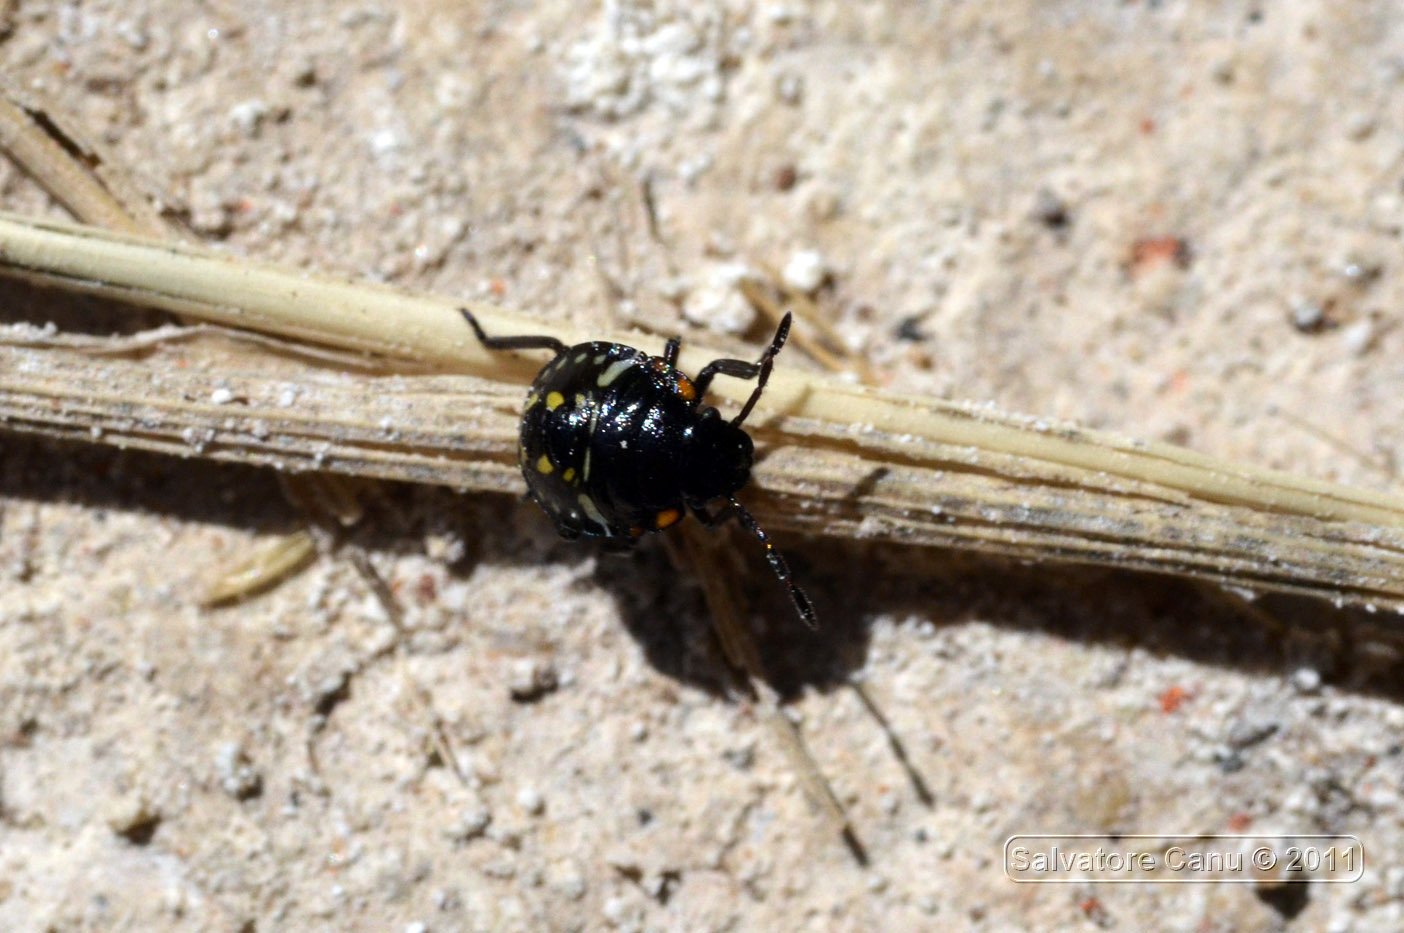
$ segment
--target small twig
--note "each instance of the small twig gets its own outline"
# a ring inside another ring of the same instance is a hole
[[[1387,608],[1404,608],[1404,499],[1216,459],[1166,444],[1140,442],[973,405],[895,396],[789,368],[777,370],[750,424],[763,455],[748,505],[768,527],[898,543],[967,547],[1025,558],[1099,563],[1212,579],[1252,590],[1274,589]],[[106,294],[277,337],[375,354],[386,373],[405,362],[470,373],[475,377],[352,374],[307,360],[187,341],[132,360],[10,345],[0,330],[0,422],[10,429],[297,470],[312,469],[496,491],[519,491],[514,442],[523,390],[541,360],[485,352],[463,325],[456,302],[310,276],[186,247],[137,241],[94,230],[0,215],[0,272],[84,292]],[[548,332],[568,343],[609,335],[571,333],[500,309],[473,307],[488,330]],[[719,379],[711,400],[724,407],[741,404],[748,385]],[[716,352],[686,341],[681,366],[695,370]]]

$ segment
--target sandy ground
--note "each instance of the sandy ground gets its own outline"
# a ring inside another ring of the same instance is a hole
[[[409,605],[410,639],[387,652],[393,631],[348,563],[328,556],[270,595],[221,612],[197,608],[202,580],[296,518],[269,474],[1,434],[0,505],[0,929],[978,929],[1393,930],[1404,924],[1404,695],[1394,622],[1274,597],[1249,616],[1212,592],[1175,580],[801,540],[785,541],[826,622],[816,639],[782,617],[757,570],[765,648],[815,755],[851,812],[869,864],[830,837],[755,710],[722,696],[696,582],[674,573],[660,547],[623,561],[559,541],[530,504],[397,486],[378,493],[356,538]],[[582,324],[637,320],[742,346],[764,339],[729,285],[736,263],[821,267],[820,307],[894,390],[983,400],[1345,482],[1384,488],[1392,477],[1284,418],[1305,417],[1388,466],[1403,426],[1404,20],[1394,2],[645,3],[95,2],[0,2],[0,68],[51,95],[211,241],[259,258],[503,303]],[[1008,834],[1038,832],[1354,832],[1368,852],[1365,879],[1349,885],[1013,885],[1001,869]],[[6,286],[4,317],[111,324],[112,310]],[[927,802],[845,679],[862,679],[930,791]],[[28,181],[0,165],[6,209],[58,213]],[[657,239],[642,218],[645,183],[657,208]]]

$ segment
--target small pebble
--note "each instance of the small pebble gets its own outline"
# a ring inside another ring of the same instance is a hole
[[[559,678],[555,669],[549,660],[535,659],[523,659],[513,665],[512,676],[509,682],[509,693],[513,701],[521,703],[534,702],[555,691],[559,685]]]
[[[603,912],[607,920],[616,926],[626,919],[628,912],[628,903],[624,898],[612,897],[606,900],[603,906]]]
[[[1347,352],[1355,356],[1362,355],[1368,350],[1374,339],[1375,331],[1373,322],[1367,318],[1362,318],[1343,328],[1341,335],[1343,344]]]
[[[491,812],[485,807],[479,806],[466,809],[461,812],[457,821],[450,825],[444,830],[444,834],[451,839],[460,842],[467,841],[483,835],[492,820]]]
[[[110,829],[116,834],[138,845],[144,844],[150,840],[161,820],[161,814],[144,795],[130,794],[112,801],[105,810],[104,819]]]
[[[1049,189],[1041,189],[1037,194],[1033,212],[1033,216],[1036,221],[1050,229],[1057,230],[1065,229],[1069,224],[1069,215],[1066,203]]]
[[[262,777],[238,743],[226,742],[217,749],[215,766],[221,787],[230,797],[242,801],[256,797],[261,793],[263,784]]]
[[[230,118],[234,125],[247,137],[255,138],[264,120],[268,116],[269,108],[264,102],[257,100],[248,100],[235,105],[230,111]]]
[[[1318,671],[1313,668],[1304,666],[1296,670],[1291,677],[1292,684],[1299,692],[1308,694],[1316,692],[1320,688],[1322,681],[1321,676]]]
[[[1323,327],[1325,320],[1324,310],[1319,303],[1307,300],[1302,300],[1295,303],[1292,308],[1292,324],[1300,331],[1306,333],[1313,333],[1318,331]]]
[[[755,309],[740,291],[738,283],[752,273],[749,267],[740,262],[725,262],[716,264],[707,269],[700,283],[688,291],[682,305],[683,316],[691,322],[722,333],[740,334],[747,330],[756,319]]]
[[[516,801],[519,807],[529,815],[538,815],[544,810],[545,802],[542,796],[535,788],[528,786],[520,789],[517,794]]]
[[[230,403],[234,399],[234,395],[232,391],[225,387],[218,387],[211,392],[210,401],[216,405],[222,405]]]
[[[785,264],[781,274],[783,282],[789,287],[801,293],[809,294],[818,289],[829,275],[829,270],[821,254],[814,250],[799,250],[792,254]]]

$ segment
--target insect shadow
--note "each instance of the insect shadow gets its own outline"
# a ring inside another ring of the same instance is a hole
[[[1404,704],[1404,633],[1393,618],[1288,595],[1268,594],[1247,605],[1210,584],[1130,571],[1063,565],[1031,565],[961,552],[786,536],[783,544],[819,611],[820,631],[807,630],[747,547],[737,547],[750,624],[770,682],[782,698],[791,699],[806,689],[838,689],[867,664],[874,624],[894,625],[903,640],[919,626],[947,627],[976,621],[1088,644],[1122,646],[1266,676],[1287,676],[1305,666],[1338,689]],[[386,482],[368,519],[352,531],[355,542],[375,554],[422,553],[425,532],[448,525],[466,544],[448,571],[465,577],[479,561],[538,565],[544,560],[595,562],[585,579],[612,594],[625,628],[660,674],[723,695],[726,685],[699,585],[673,566],[658,536],[629,555],[590,554],[588,545],[560,540],[532,503],[504,496],[465,496],[441,489]],[[279,494],[276,476],[267,470],[8,434],[0,464],[0,487],[7,502],[74,502],[98,510],[132,510],[265,533],[292,531],[300,518]]]
[[[697,573],[730,574],[744,600],[740,609],[744,626],[757,647],[765,681],[787,702],[807,689],[831,690],[847,682],[867,661],[871,607],[865,606],[860,571],[843,547],[786,537],[784,546],[796,578],[803,582],[821,623],[812,631],[799,619],[757,555],[754,543],[725,525],[702,532],[731,539],[714,567],[676,567],[663,540],[648,540],[633,552],[600,554],[592,579],[613,595],[624,627],[639,645],[650,665],[665,675],[720,695],[726,693],[725,660],[713,634],[713,623]]]

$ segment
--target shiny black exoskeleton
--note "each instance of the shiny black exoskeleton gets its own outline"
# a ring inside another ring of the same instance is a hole
[[[764,546],[768,562],[788,591],[800,617],[813,628],[817,623],[809,599],[791,578],[787,564],[748,511],[734,497],[749,480],[754,444],[741,426],[764,391],[774,360],[789,335],[790,315],[784,316],[769,346],[756,363],[721,358],[705,366],[694,380],[676,368],[680,340],[670,338],[661,357],[621,344],[594,342],[568,347],[551,336],[488,337],[468,310],[460,311],[483,345],[494,350],[549,349],[556,355],[535,378],[526,401],[520,428],[518,459],[530,493],[564,537],[597,536],[629,544],[642,535],[670,527],[689,511],[709,525],[732,515]],[[756,380],[756,387],[738,415],[729,421],[701,400],[716,375]],[[722,498],[727,503],[719,513],[709,513],[707,504]]]

